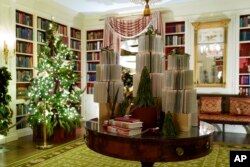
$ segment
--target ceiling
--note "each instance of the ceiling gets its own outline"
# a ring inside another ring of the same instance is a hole
[[[117,14],[136,12],[141,11],[145,8],[143,4],[135,4],[130,1],[132,0],[52,0],[55,2],[66,7],[70,8],[75,11],[86,14],[88,14],[107,13],[119,13]],[[162,7],[161,8],[170,4],[177,3],[182,3],[188,1],[194,1],[192,0],[158,0],[158,2],[151,4],[150,5],[150,9]]]

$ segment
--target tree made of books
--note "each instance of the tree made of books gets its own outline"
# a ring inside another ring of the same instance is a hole
[[[29,109],[31,112],[28,122],[33,128],[44,123],[43,121],[45,120],[47,132],[48,135],[52,135],[56,126],[59,126],[63,128],[68,131],[77,127],[80,126],[80,115],[78,112],[80,109],[81,99],[81,95],[84,90],[81,90],[76,84],[79,79],[77,75],[74,72],[74,61],[76,58],[72,51],[70,51],[66,45],[62,43],[62,37],[58,34],[57,27],[55,23],[51,23],[46,33],[46,44],[42,48],[38,58],[37,76],[31,80],[31,85],[28,90],[28,95]]]

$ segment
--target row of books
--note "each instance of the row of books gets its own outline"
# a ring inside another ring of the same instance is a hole
[[[52,22],[50,21],[45,19],[39,18],[37,18],[37,28],[44,30],[47,30],[49,26],[49,24]]]
[[[102,47],[103,42],[102,41],[99,41],[95,42],[87,43],[87,50],[100,50]]]
[[[88,71],[96,71],[96,68],[97,64],[95,63],[89,63],[87,64],[88,66],[87,70],[88,68]]]
[[[110,120],[108,121],[107,130],[108,132],[120,135],[128,136],[132,136],[139,135],[142,133],[143,121],[142,123],[139,119],[126,117],[117,117],[112,120]]]
[[[81,71],[81,63],[78,61],[74,61],[74,65],[73,70],[76,71]]]
[[[93,94],[94,93],[94,89],[93,85],[88,85],[91,83],[88,83],[87,86],[87,94]]]
[[[16,104],[16,113],[17,111],[16,115],[19,116],[27,114],[29,110],[28,111],[28,106],[24,104]]]
[[[22,99],[27,97],[28,95],[28,88],[26,87],[17,87],[16,91],[16,95],[17,99]]]
[[[250,96],[250,87],[240,87],[239,94],[242,95],[246,96]]]
[[[166,25],[165,30],[166,33],[172,33],[185,32],[185,25],[181,23],[180,24],[176,24]]]
[[[136,73],[141,73],[142,69],[143,71],[144,66],[146,66],[150,73],[161,73],[164,69],[164,61],[165,63],[164,53],[155,53],[143,52],[144,53],[139,53],[137,57],[136,55]]]
[[[16,27],[16,34],[17,38],[20,38],[29,40],[33,40],[33,30],[29,28],[25,28],[21,27],[17,26],[19,27]]]
[[[78,30],[71,28],[71,37],[75,38],[80,40],[81,38],[81,34],[80,30]]]
[[[100,52],[88,52],[87,55],[87,61],[101,60],[100,59]]]
[[[29,82],[30,80],[33,76],[33,71],[31,70],[17,70],[16,74],[16,78],[17,82]]]
[[[103,31],[91,31],[93,32],[88,32],[87,35],[87,40],[101,39],[103,38]]]
[[[174,35],[172,36],[165,36],[165,45],[184,45],[185,43],[184,38],[185,40],[184,36],[180,36]]]
[[[249,85],[250,83],[250,75],[243,75],[245,76],[240,76],[240,85]]]
[[[89,73],[87,75],[87,81],[96,81],[96,74],[94,73],[95,74]]]
[[[81,58],[81,52],[73,50],[72,53],[73,51],[73,57],[71,57],[75,60],[80,60]]]
[[[16,15],[16,23],[22,24],[30,26],[32,26],[32,15],[27,14],[22,12],[18,12],[17,10]]]
[[[29,67],[29,68],[33,66],[32,59],[32,57],[26,56],[17,56],[16,59],[16,66],[19,67]]]
[[[44,43],[46,41],[46,37],[45,32],[42,32],[38,31],[37,34],[37,41],[40,42]]]
[[[249,43],[247,44],[241,44],[240,47],[240,56],[250,56],[250,44]]]
[[[80,41],[76,41],[71,39],[71,48],[74,49],[80,50],[81,46],[81,42]]]
[[[241,31],[240,34],[240,41],[246,41],[250,40],[250,31]]]
[[[250,27],[250,16],[243,16],[241,17],[240,18],[240,27]]]
[[[31,43],[19,41],[17,41],[16,46],[16,50],[17,52],[26,53],[32,54],[33,52],[33,44]]]

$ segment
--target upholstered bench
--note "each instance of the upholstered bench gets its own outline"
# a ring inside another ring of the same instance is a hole
[[[198,102],[199,120],[201,120],[209,123],[222,124],[222,129],[223,135],[224,137],[225,128],[225,124],[246,125],[250,125],[250,97],[231,94],[198,94],[197,96]]]

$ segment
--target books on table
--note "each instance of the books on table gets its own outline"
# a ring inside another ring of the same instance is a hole
[[[131,128],[125,128],[113,125],[108,125],[107,127],[107,131],[112,133],[126,136],[132,136],[136,135],[141,134],[142,130],[142,128],[141,127],[137,128],[129,129]]]
[[[117,117],[112,120],[109,121],[109,125],[107,127],[107,131],[111,133],[119,134],[120,135],[131,136],[141,134],[142,130],[143,122],[142,123],[139,119],[126,117]]]

